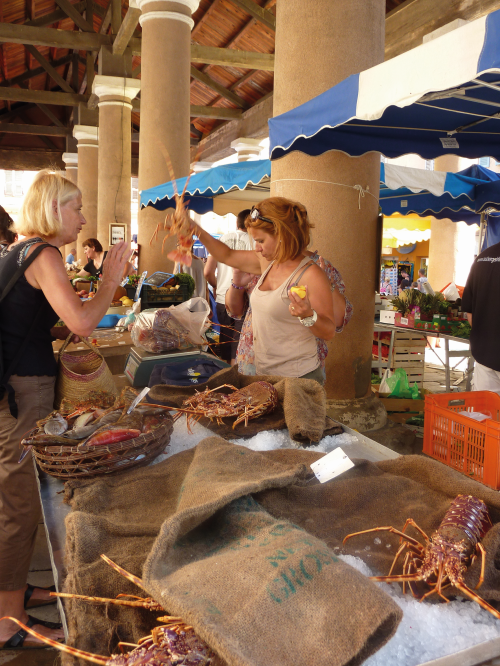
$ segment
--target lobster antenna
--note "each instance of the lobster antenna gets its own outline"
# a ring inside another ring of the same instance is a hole
[[[107,657],[96,655],[68,646],[53,640],[33,630],[15,618],[7,616],[0,618],[0,621],[6,619],[14,622],[28,633],[41,641],[41,642],[56,648],[61,651],[76,657],[80,657],[85,660],[104,666],[108,663],[109,658]]]
[[[165,159],[171,180],[176,198],[179,198],[179,195],[173,167],[169,154],[165,146],[160,140],[159,145]]]
[[[116,571],[142,589],[146,591],[144,587],[142,579],[128,572],[111,560],[105,555],[101,553],[101,558],[110,566]]]

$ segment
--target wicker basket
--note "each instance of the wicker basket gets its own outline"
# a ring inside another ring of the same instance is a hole
[[[38,464],[43,471],[52,476],[63,479],[86,478],[118,472],[133,467],[147,464],[163,452],[169,444],[173,426],[173,419],[169,417],[164,424],[153,431],[143,434],[136,438],[125,441],[107,445],[84,446],[80,445],[68,446],[55,445],[51,446],[33,446],[33,452]]]

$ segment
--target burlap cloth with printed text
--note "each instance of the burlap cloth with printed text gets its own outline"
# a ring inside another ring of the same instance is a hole
[[[64,591],[105,597],[139,593],[136,587],[109,568],[99,557],[102,552],[132,573],[143,578],[146,590],[170,613],[183,616],[229,666],[357,665],[384,644],[395,631],[402,612],[382,590],[336,557],[346,534],[376,526],[393,525],[399,529],[410,516],[429,534],[437,527],[456,494],[472,494],[488,503],[494,527],[482,541],[487,553],[485,581],[479,592],[487,600],[500,602],[500,494],[432,460],[415,455],[376,463],[355,460],[357,466],[325,485],[311,479],[309,464],[323,455],[302,450],[280,450],[258,453],[211,436],[193,448],[154,466],[103,479],[71,481],[66,484],[66,497],[73,509],[67,519],[66,565],[68,573]],[[92,605],[72,599],[66,604],[70,645],[104,656],[115,650],[118,641],[136,641],[149,632],[159,614],[141,610]],[[374,572],[387,574],[399,543],[396,536],[381,532],[351,539],[342,551],[362,557]],[[480,562],[476,562],[466,574],[466,583],[473,587],[477,582]],[[63,665],[81,663],[63,655]]]
[[[326,416],[326,395],[324,389],[314,380],[267,375],[247,376],[238,373],[237,365],[215,373],[206,383],[185,387],[161,384],[153,387],[146,398],[150,402],[181,407],[184,400],[193,395],[196,391],[211,390],[225,384],[229,384],[239,389],[258,381],[266,381],[276,387],[279,399],[279,406],[274,412],[249,421],[247,426],[243,423],[232,429],[234,418],[226,419],[226,423],[222,426],[205,418],[200,421],[202,425],[209,428],[222,437],[231,438],[251,437],[261,431],[288,428],[291,438],[298,441],[309,442],[317,442],[326,434],[334,434],[329,431],[333,423]],[[231,393],[231,389],[223,389],[226,393]]]

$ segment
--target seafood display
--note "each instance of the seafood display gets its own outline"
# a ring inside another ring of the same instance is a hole
[[[264,381],[257,381],[241,389],[237,389],[231,385],[223,385],[215,389],[198,392],[193,396],[185,400],[181,408],[175,408],[179,413],[174,420],[180,417],[182,413],[186,413],[188,429],[191,421],[197,422],[200,418],[205,417],[222,424],[224,418],[237,417],[232,425],[233,429],[239,424],[243,422],[247,425],[249,420],[271,412],[277,407],[279,401],[277,392],[274,386]],[[235,391],[229,395],[218,391],[226,387]]]
[[[15,619],[7,617],[1,619],[11,619],[30,634],[46,644],[75,657],[104,666],[127,666],[140,665],[187,666],[209,666],[215,653],[195,633],[192,627],[185,624],[181,618],[167,615],[156,618],[162,625],[154,627],[150,635],[140,639],[137,644],[119,643],[118,647],[122,650],[122,654],[116,654],[109,657],[92,654],[60,643],[47,638]],[[115,599],[110,599],[61,593],[51,593],[51,595],[66,598],[79,599],[93,603],[104,603],[145,608],[153,612],[165,612],[162,606],[151,598],[142,598],[129,595],[120,595]],[[144,589],[141,579],[127,572],[105,556],[100,556],[115,570],[140,587]],[[128,652],[123,651],[125,647],[134,647]]]
[[[189,181],[188,177],[181,195],[179,195],[174,172],[170,157],[164,146],[160,144],[163,153],[167,164],[175,195],[176,207],[172,215],[167,214],[162,228],[167,232],[162,243],[162,253],[165,241],[172,235],[176,235],[178,240],[177,248],[167,254],[167,258],[175,262],[178,262],[187,266],[191,266],[192,260],[192,253],[191,249],[193,242],[194,227],[188,212],[188,202],[184,201],[185,194]],[[161,229],[162,225],[158,224],[150,240],[150,244],[158,239],[158,234]]]
[[[59,412],[54,412],[37,422],[37,427],[26,434],[21,443],[24,448],[21,461],[32,446],[48,451],[53,451],[56,446],[62,451],[69,447],[77,446],[79,450],[83,451],[92,447],[102,447],[137,438],[142,434],[149,433],[172,421],[168,408],[156,405],[138,404],[129,415],[127,410],[137,395],[137,391],[127,387],[117,399],[113,398],[113,405],[103,410],[100,398],[89,399],[77,405],[63,402]]]
[[[475,589],[479,589],[484,580],[485,562],[486,552],[480,541],[492,526],[487,507],[483,501],[472,496],[458,495],[451,504],[436,532],[430,537],[409,517],[401,531],[391,526],[374,528],[347,535],[342,543],[357,535],[381,531],[387,531],[399,536],[401,544],[396,554],[388,576],[373,576],[372,580],[386,582],[403,582],[403,592],[407,583],[414,597],[422,600],[435,594],[447,602],[448,600],[442,593],[443,589],[452,586],[474,601],[500,620],[500,612],[489,604],[464,583],[464,573],[476,557],[481,557],[481,569],[479,581]],[[413,586],[420,581],[424,581],[431,589],[420,596]],[[406,529],[412,526],[425,541],[425,545],[406,534]],[[392,574],[398,560],[404,554],[401,574]]]

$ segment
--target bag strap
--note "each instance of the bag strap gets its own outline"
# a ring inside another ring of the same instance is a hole
[[[87,346],[90,350],[94,352],[100,357],[104,360],[103,356],[98,350],[95,346],[93,346],[84,336],[80,341]],[[62,346],[59,351],[59,361],[63,353],[68,345],[69,345],[74,334],[70,333],[64,342]]]
[[[4,373],[0,339],[0,401],[4,396],[7,391],[9,409],[12,416],[17,419],[18,415],[18,408],[15,399],[15,392],[12,386],[8,382],[26,347],[40,320],[45,305],[43,302],[37,312],[25,338],[19,347],[7,370]],[[43,243],[36,247],[33,251],[15,272],[7,284],[0,297],[0,302],[2,302],[23,274],[44,248],[52,246],[48,243]]]
[[[299,282],[301,278],[308,269],[309,268],[314,264],[314,261],[309,261],[303,268],[299,275],[290,286],[298,286]]]

